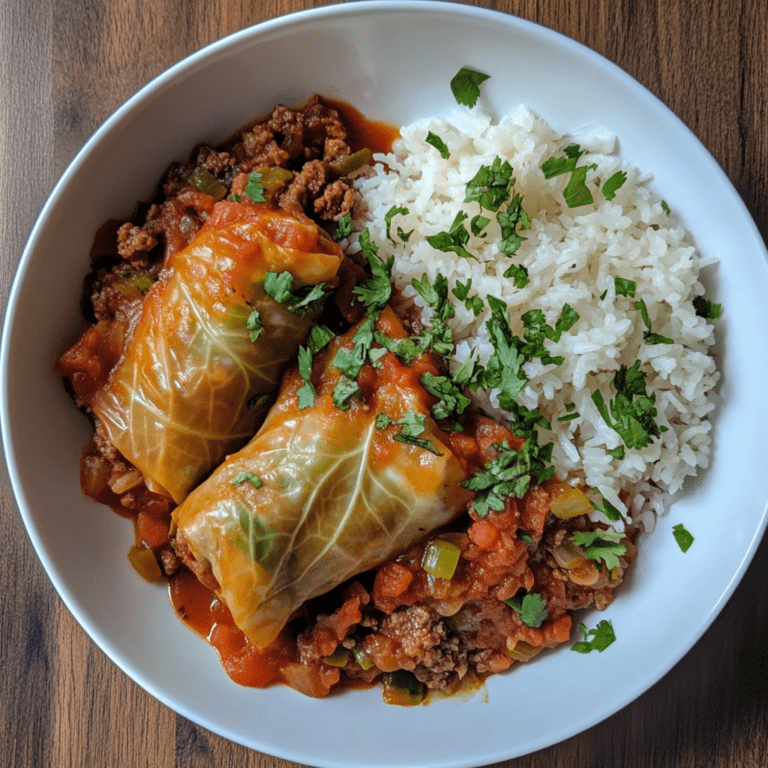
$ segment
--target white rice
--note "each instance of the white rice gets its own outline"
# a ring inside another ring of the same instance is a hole
[[[403,129],[391,155],[377,155],[375,168],[355,180],[359,196],[357,230],[367,227],[382,259],[394,255],[393,281],[406,300],[425,305],[411,284],[415,277],[445,275],[451,288],[472,278],[472,293],[500,298],[509,305],[512,331],[522,338],[521,314],[534,307],[542,310],[553,327],[565,303],[577,312],[580,320],[555,343],[546,343],[552,354],[566,358],[561,366],[531,361],[524,366],[530,380],[520,400],[527,408],[538,408],[552,426],[539,432],[542,442],[554,441],[553,462],[560,478],[584,484],[650,531],[657,515],[664,513],[687,478],[710,462],[712,390],[719,377],[711,352],[713,325],[696,314],[691,299],[704,293],[698,274],[709,261],[698,256],[684,231],[648,187],[649,176],[624,163],[615,153],[615,139],[600,130],[587,135],[561,137],[527,108],[520,107],[497,123],[480,111],[461,108],[441,118],[421,121]],[[477,260],[435,250],[425,238],[448,229],[459,209],[472,217],[482,211],[477,202],[463,203],[466,185],[482,165],[490,165],[497,156],[511,163],[516,181],[514,190],[531,219],[530,230],[518,232],[527,238],[512,258],[498,252],[499,230],[492,213],[487,238],[471,237],[467,247]],[[656,394],[657,424],[668,429],[643,449],[627,449],[621,461],[607,453],[623,444],[620,435],[605,423],[591,397],[598,388],[607,404],[614,395],[612,381],[620,365],[630,366],[638,359],[647,375],[647,391]],[[540,166],[573,142],[590,151],[578,165],[597,164],[586,176],[595,203],[569,210],[562,195],[570,174],[546,180]],[[477,318],[457,299],[451,324],[457,343],[455,367],[473,353],[484,364],[493,351],[486,324],[491,312],[487,306]],[[645,344],[641,335],[645,327],[633,302],[644,299],[654,332],[675,339],[675,344]],[[502,275],[512,262],[528,268],[530,283],[520,290]],[[611,202],[600,193],[602,183],[619,169],[628,177]],[[477,404],[503,418],[496,392],[478,392]],[[635,298],[616,294],[614,276],[637,282]],[[441,138],[451,151],[448,160],[424,140],[429,130]],[[394,242],[387,237],[385,215],[395,205],[409,210],[391,220]],[[570,421],[558,422],[573,405],[580,416]],[[398,228],[414,232],[405,243],[394,234]]]

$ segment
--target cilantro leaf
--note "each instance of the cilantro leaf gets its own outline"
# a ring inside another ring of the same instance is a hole
[[[400,207],[395,204],[385,215],[385,219],[386,231],[388,239],[395,243],[393,236],[391,236],[390,232],[392,220],[397,214],[405,215],[409,214],[409,209],[405,207]],[[409,238],[413,231],[406,233],[404,237],[401,229],[397,229],[401,238],[406,240]]]
[[[248,175],[248,181],[244,190],[254,203],[259,202],[266,202],[266,199],[264,195],[264,188],[260,181],[263,177],[262,173],[254,172],[250,172]]]
[[[473,178],[466,185],[464,202],[477,202],[484,208],[495,212],[499,210],[500,206],[510,198],[510,191],[515,182],[512,173],[512,168],[508,161],[503,161],[497,156],[490,166],[485,165],[480,167]]]
[[[450,81],[450,88],[458,104],[466,105],[471,108],[474,107],[480,95],[480,91],[479,86],[490,76],[466,67],[462,67]]]
[[[353,379],[342,376],[334,389],[332,397],[333,403],[335,407],[341,410],[346,410],[350,407],[349,400],[352,397],[360,393],[360,388],[357,382]]]
[[[616,393],[609,410],[599,389],[592,393],[592,399],[605,422],[621,436],[628,448],[643,448],[650,444],[652,438],[660,436],[661,430],[656,422],[655,393],[649,396],[646,392],[646,373],[640,370],[640,361],[638,360],[630,367],[622,365],[616,373],[613,383]]]
[[[316,391],[311,382],[312,352],[308,347],[300,346],[298,353],[298,371],[304,383],[297,391],[298,405],[299,409],[304,409],[313,406],[316,394]]]
[[[324,283],[318,283],[307,290],[302,288],[298,293],[293,291],[293,277],[289,271],[278,272],[268,272],[265,277],[264,284],[264,291],[279,303],[286,305],[289,310],[300,317],[314,311],[324,302],[326,295]]]
[[[683,553],[686,553],[695,540],[692,534],[681,524],[673,525],[673,535],[678,545]]]
[[[338,221],[336,231],[334,234],[334,238],[338,241],[347,238],[356,232],[354,225],[350,214],[346,214]]]
[[[249,332],[250,341],[256,341],[263,330],[263,325],[258,310],[254,309],[249,315],[246,321],[246,328]]]
[[[611,623],[607,620],[600,621],[595,629],[588,630],[584,624],[579,624],[579,629],[585,639],[576,643],[570,649],[583,654],[589,653],[594,650],[601,652],[611,645],[616,639],[615,633]]]
[[[593,500],[591,500],[591,504],[594,509],[603,513],[610,521],[615,522],[622,519],[622,515],[619,509],[602,496],[602,505],[600,505]],[[619,447],[623,450],[623,446]]]
[[[519,289],[523,288],[530,282],[528,270],[525,266],[513,264],[508,267],[502,275],[506,278],[510,278],[513,280],[513,284]]]
[[[492,446],[498,451],[497,455],[486,463],[485,467],[461,483],[462,487],[477,492],[472,504],[479,517],[485,517],[491,509],[498,511],[504,510],[504,497],[522,498],[530,486],[532,479],[540,483],[552,476],[554,468],[545,466],[545,462],[551,458],[551,443],[541,448],[534,443],[532,439],[528,439],[518,451],[510,447],[507,441]]]
[[[475,318],[484,310],[484,304],[482,299],[478,294],[469,298],[469,293],[472,283],[471,277],[464,285],[461,281],[457,280],[456,286],[452,291],[453,295],[458,299],[463,302],[466,309],[473,312]]]
[[[464,258],[474,259],[476,257],[464,247],[469,240],[470,235],[463,223],[469,216],[460,210],[456,215],[449,229],[427,237],[427,242],[434,248],[442,252],[453,252]]]
[[[662,209],[667,215],[667,216],[671,215],[671,210],[669,206],[665,200],[661,200],[661,205]]]
[[[711,301],[702,296],[698,296],[693,299],[693,306],[697,315],[707,319],[715,319],[719,318],[722,312],[722,305]]]
[[[637,288],[637,283],[631,280],[619,277],[614,277],[614,283],[616,295],[622,295],[634,298]]]
[[[634,303],[634,307],[640,311],[642,320],[647,329],[643,334],[643,339],[646,344],[673,344],[674,340],[656,333],[653,333],[651,329],[651,322],[645,301],[642,299]]]
[[[431,441],[426,440],[419,437],[425,431],[426,415],[413,412],[409,412],[401,419],[397,420],[393,419],[385,413],[378,414],[376,418],[375,425],[378,429],[384,429],[390,425],[398,425],[402,426],[401,431],[393,436],[394,440],[419,447],[429,451],[438,456],[442,455]]]
[[[520,597],[515,597],[504,601],[519,614],[522,622],[527,625],[536,628],[540,627],[547,616],[547,607],[545,599],[539,594],[534,593],[530,593]]]
[[[326,346],[335,335],[328,327],[318,323],[314,323],[310,329],[307,344],[314,355]]]
[[[428,392],[439,400],[432,407],[432,414],[436,421],[447,419],[458,418],[472,402],[449,377],[425,372],[420,378],[421,383]]]
[[[266,274],[264,282],[264,291],[279,303],[284,304],[288,302],[292,296],[293,278],[290,272],[284,271],[279,273],[270,271]]]
[[[565,158],[552,157],[545,161],[542,167],[546,180],[567,173],[572,174],[563,192],[566,203],[569,208],[579,207],[593,202],[593,196],[585,184],[587,171],[597,169],[597,164],[582,166],[577,166],[578,160],[587,152],[575,144],[570,144],[564,150]]]
[[[617,171],[605,181],[602,187],[602,192],[606,200],[611,201],[615,198],[617,192],[623,185],[626,182],[627,176],[626,172],[622,171]]]
[[[392,287],[391,280],[391,273],[394,262],[394,256],[390,256],[386,263],[378,257],[378,248],[370,238],[370,232],[366,229],[361,232],[359,239],[359,243],[363,254],[368,261],[371,271],[371,276],[356,286],[353,290],[354,296],[366,305],[367,314],[372,315],[378,313],[390,299]]]
[[[584,552],[586,557],[597,562],[602,561],[610,570],[619,565],[619,558],[626,553],[626,546],[610,539],[623,538],[623,534],[610,531],[577,531],[570,538],[571,542],[578,546],[585,547]]]
[[[450,150],[441,138],[432,132],[430,130],[426,138],[426,142],[435,148],[443,159],[449,159],[450,155]]]

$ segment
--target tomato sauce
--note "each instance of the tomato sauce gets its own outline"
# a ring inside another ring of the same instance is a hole
[[[298,660],[295,641],[284,632],[264,650],[250,643],[242,631],[238,629],[227,606],[217,598],[213,592],[201,583],[191,571],[182,568],[169,578],[169,590],[171,601],[177,613],[186,624],[214,647],[227,674],[237,684],[250,687],[264,688],[274,683],[283,682],[281,667]]]

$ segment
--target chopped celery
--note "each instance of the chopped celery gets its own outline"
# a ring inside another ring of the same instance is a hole
[[[453,543],[439,539],[431,541],[425,550],[422,560],[422,568],[428,573],[438,578],[450,579],[454,575],[459,559],[461,553],[461,549]]]

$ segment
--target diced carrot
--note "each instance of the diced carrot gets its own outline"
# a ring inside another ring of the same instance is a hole
[[[376,576],[374,592],[380,594],[385,597],[396,597],[402,594],[407,590],[413,579],[413,573],[401,564],[394,562],[390,562],[381,568]]]
[[[138,515],[137,524],[138,538],[152,549],[157,549],[166,545],[169,541],[168,534],[169,527],[167,521],[153,516],[141,510]]]
[[[484,550],[491,550],[498,539],[500,530],[487,519],[481,519],[474,522],[469,530],[470,539],[479,547]]]

